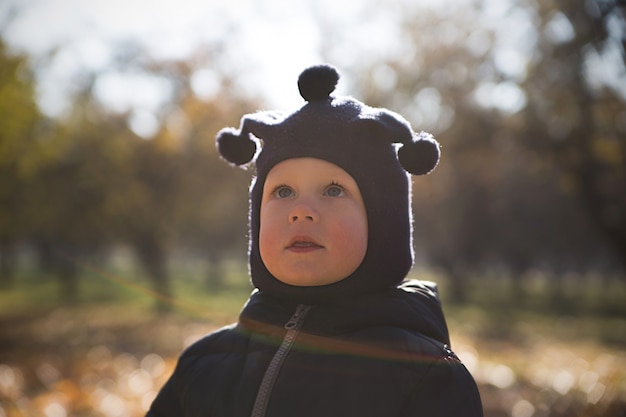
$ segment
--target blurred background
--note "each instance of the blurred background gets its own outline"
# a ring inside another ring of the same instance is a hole
[[[247,191],[252,172],[233,168],[219,160],[214,145],[215,133],[224,126],[238,126],[242,114],[261,109],[293,109],[303,104],[295,84],[301,69],[326,61],[338,67],[342,75],[337,92],[400,112],[419,130],[431,131],[442,144],[443,159],[434,173],[413,180],[416,263],[410,277],[438,282],[451,332],[453,347],[478,381],[487,416],[626,416],[626,6],[622,0],[122,0],[1,0],[0,5],[0,417],[141,416],[171,371],[179,352],[203,334],[234,320],[251,290],[246,271]]]

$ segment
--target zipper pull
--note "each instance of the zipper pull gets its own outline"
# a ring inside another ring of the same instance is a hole
[[[295,312],[291,318],[285,323],[284,328],[288,330],[291,330],[299,327],[301,320],[304,317],[311,307],[310,305],[300,304],[297,307]]]

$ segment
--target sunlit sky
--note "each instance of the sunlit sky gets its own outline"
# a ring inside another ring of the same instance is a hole
[[[189,58],[202,47],[222,48],[218,62],[209,62],[191,78],[195,94],[209,96],[217,89],[214,69],[237,75],[238,88],[263,98],[269,107],[292,108],[302,103],[294,83],[303,67],[323,61],[320,50],[329,41],[324,32],[325,27],[342,27],[343,59],[354,62],[382,59],[402,53],[393,39],[398,35],[391,16],[402,2],[416,8],[459,8],[469,4],[471,0],[378,0],[367,1],[359,0],[2,0],[0,4],[0,35],[14,48],[46,62],[39,67],[38,95],[42,110],[52,116],[61,115],[68,107],[67,96],[77,84],[75,80],[86,71],[99,74],[94,89],[99,100],[115,111],[131,111],[151,117],[171,93],[171,85],[162,78],[116,70],[114,65],[123,44],[135,43],[156,60]],[[523,106],[525,99],[515,80],[523,80],[534,33],[530,19],[519,9],[513,12],[508,0],[484,0],[483,15],[477,25],[501,25],[489,29],[506,32],[493,51],[495,65],[512,81],[498,85],[484,84],[476,92],[476,99],[486,105],[495,101],[513,111]],[[574,34],[572,27],[557,16],[554,20],[553,35],[566,40]],[[349,84],[349,75],[347,81],[339,84],[338,93]],[[11,10],[17,13],[13,18],[6,18]]]
[[[280,90],[284,76],[290,76],[304,65],[317,61],[317,35],[306,18],[307,2],[297,1],[193,0],[12,0],[21,7],[18,15],[5,32],[5,37],[13,46],[39,56],[58,48],[62,48],[47,68],[46,78],[41,89],[48,90],[43,104],[51,114],[57,112],[63,98],[62,85],[66,84],[72,73],[84,68],[94,71],[106,71],[116,54],[115,47],[126,41],[137,42],[156,59],[180,59],[189,56],[201,45],[215,44],[226,38],[240,60],[225,65],[245,65],[265,82],[241,81],[250,88],[259,88],[264,95],[275,86]],[[155,80],[130,76],[126,80],[116,79],[111,75],[103,78],[104,101],[116,107],[123,107],[129,101],[145,106],[160,100],[159,94],[168,94],[163,88],[153,88]],[[128,85],[133,85],[134,93],[141,92],[141,96],[129,97]]]
[[[344,27],[353,42],[355,51],[368,48],[370,57],[382,52],[391,45],[385,37],[394,35],[384,7],[364,9],[365,2],[358,0],[75,0],[6,0],[0,4],[2,15],[16,5],[17,15],[4,30],[3,37],[15,48],[36,56],[44,56],[57,48],[56,56],[47,63],[40,80],[41,103],[47,113],[55,115],[62,111],[67,89],[71,89],[72,78],[83,69],[105,73],[96,84],[96,92],[105,103],[118,110],[133,106],[151,109],[168,94],[167,87],[158,80],[136,75],[107,73],[120,43],[131,40],[141,45],[156,59],[180,59],[190,56],[201,45],[216,45],[227,41],[229,50],[220,68],[241,74],[240,86],[267,99],[271,106],[289,107],[300,104],[300,98],[292,82],[303,68],[321,60],[319,53],[324,34],[311,16],[321,16],[327,24]],[[211,73],[207,70],[194,79],[197,92],[211,94]],[[412,0],[411,5],[427,7],[441,7],[446,1]],[[389,0],[379,3],[391,7],[397,2]],[[468,2],[464,0],[449,0],[457,6]]]

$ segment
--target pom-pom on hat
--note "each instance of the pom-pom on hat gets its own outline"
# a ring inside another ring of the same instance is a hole
[[[416,133],[402,116],[387,109],[370,107],[353,98],[332,95],[340,78],[337,70],[329,65],[319,65],[304,69],[298,80],[298,88],[306,103],[294,112],[265,111],[246,115],[242,118],[239,129],[225,128],[218,133],[216,143],[220,155],[231,164],[244,167],[254,163],[256,170],[256,176],[250,189],[249,236],[249,264],[252,283],[262,291],[302,302],[318,302],[350,294],[371,292],[395,286],[405,278],[413,262],[410,174],[421,175],[429,173],[436,167],[440,156],[439,145],[432,135],[424,132]],[[260,209],[263,186],[266,176],[273,166],[284,160],[298,157],[312,157],[322,159],[340,166],[354,178],[358,185],[365,204],[368,220],[368,249],[364,260],[354,273],[345,279],[330,285],[315,287],[299,287],[285,284],[273,277],[262,262],[259,250]]]

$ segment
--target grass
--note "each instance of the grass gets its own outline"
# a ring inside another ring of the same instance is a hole
[[[626,347],[626,282],[613,280],[608,284],[598,281],[591,281],[582,286],[569,281],[556,301],[545,285],[536,284],[523,296],[517,293],[510,280],[499,277],[487,277],[471,287],[467,301],[457,304],[446,298],[450,284],[445,278],[420,270],[420,278],[436,281],[439,285],[445,311],[450,327],[473,337],[514,340],[529,337],[547,337],[569,342],[585,340],[622,348]],[[0,317],[37,316],[59,308],[106,308],[120,312],[131,310],[149,317],[153,313],[156,295],[151,291],[148,278],[132,265],[102,268],[84,264],[81,271],[78,298],[68,305],[58,283],[52,276],[43,274],[33,269],[23,268],[15,279],[15,285],[0,289]],[[251,291],[245,266],[235,261],[225,263],[220,269],[220,282],[209,282],[209,275],[201,265],[180,263],[172,265],[172,296],[164,301],[172,313],[191,320],[204,320],[222,323],[234,321]]]
[[[63,296],[63,289],[55,277],[26,269],[16,276],[14,285],[0,289],[0,317],[42,314],[52,309],[82,306],[93,306],[106,305],[124,310],[128,308],[144,310],[148,313],[152,312],[158,296],[151,290],[149,281],[144,274],[134,268],[99,268],[91,266],[84,266],[79,281],[79,296],[74,300],[69,300]],[[241,271],[230,265],[225,276],[220,285],[211,285],[196,271],[174,270],[171,282],[173,296],[162,300],[173,311],[191,318],[212,318],[217,315],[231,319],[236,318],[238,312],[249,295],[252,289]]]

